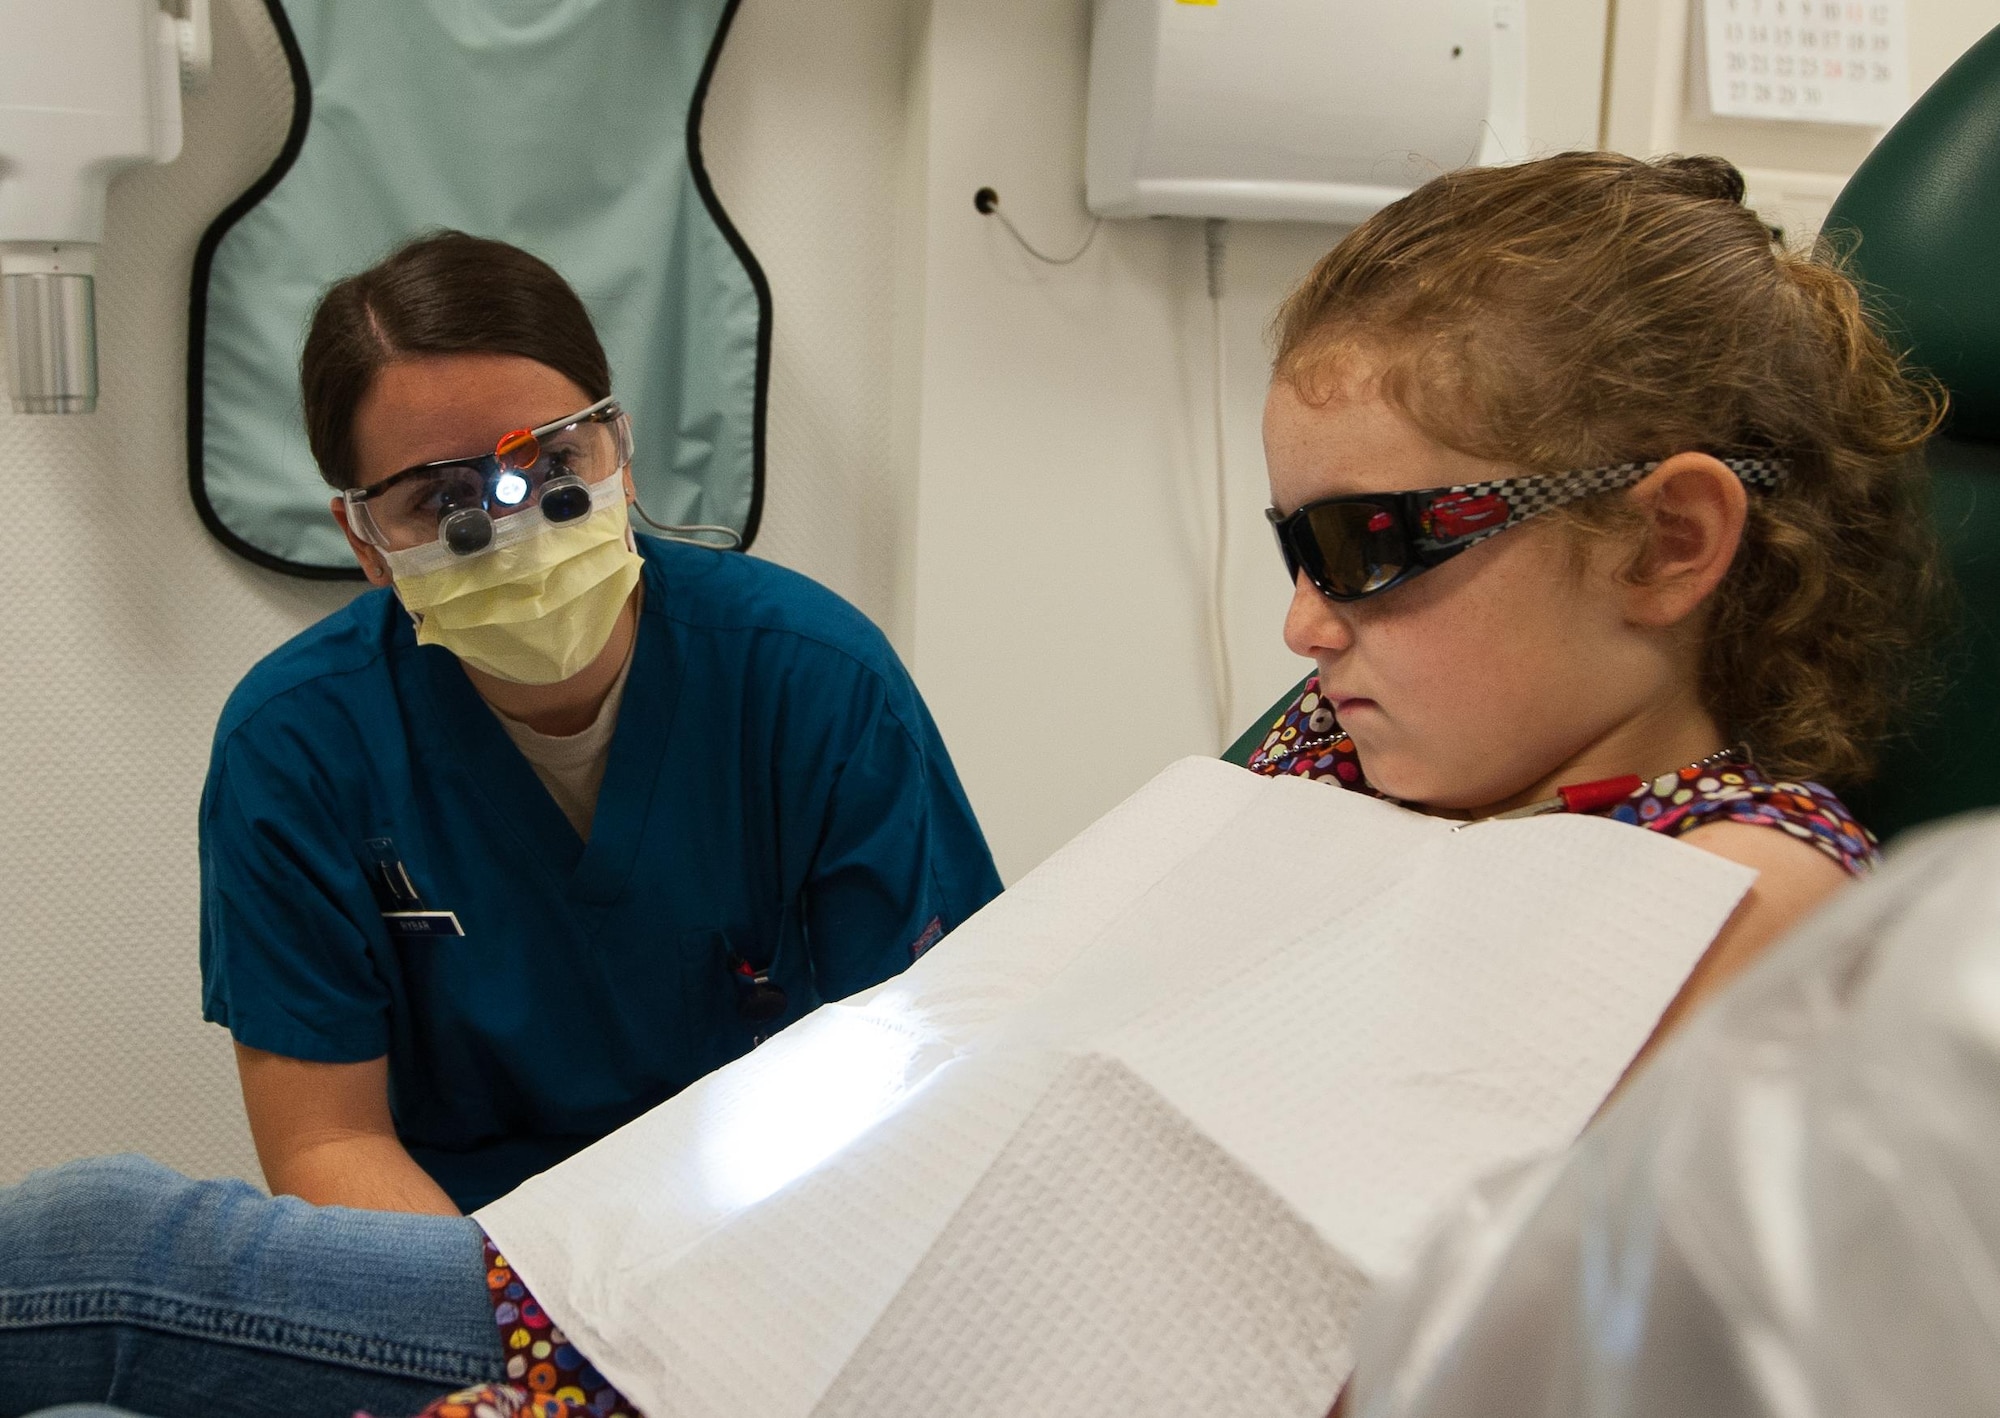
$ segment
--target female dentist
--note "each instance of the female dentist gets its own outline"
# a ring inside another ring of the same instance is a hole
[[[1001,889],[990,856],[931,718],[891,648],[866,618],[816,583],[753,558],[631,534],[630,432],[584,307],[556,271],[516,247],[446,232],[416,241],[325,294],[303,350],[302,384],[309,441],[355,555],[376,588],[274,652],[247,675],[222,711],[201,808],[203,1014],[232,1032],[251,1129],[270,1188],[323,1204],[410,1211],[470,1211],[619,1126],[814,1007],[891,977]]]

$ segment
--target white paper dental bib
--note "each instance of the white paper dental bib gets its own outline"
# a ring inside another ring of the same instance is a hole
[[[891,982],[810,1016],[756,1051],[478,1213],[479,1220],[579,1349],[652,1418],[686,1415],[1257,1414],[1319,1418],[1347,1371],[1350,1321],[1374,1279],[1401,1265],[1433,1210],[1494,1165],[1563,1145],[1586,1124],[1755,874],[1663,837],[1600,819],[1561,817],[1461,829],[1322,784],[1264,779],[1210,760],[1186,760],[1163,773]]]

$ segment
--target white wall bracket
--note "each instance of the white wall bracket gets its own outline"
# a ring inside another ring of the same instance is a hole
[[[1165,216],[1356,223],[1438,173],[1477,162],[1525,156],[1525,7],[1516,0],[1444,0],[1395,6],[1362,0],[1095,0],[1091,55],[1086,180],[1089,209],[1105,217]]]
[[[107,184],[129,167],[172,162],[183,145],[181,94],[206,82],[212,59],[210,0],[182,0],[184,13],[169,13],[153,0],[0,0],[0,202],[0,291],[11,400],[17,413],[84,413],[94,411],[98,395],[94,289],[96,248],[103,238]]]
[[[212,70],[213,54],[211,12],[211,0],[183,0],[183,11],[175,20],[181,83],[184,93],[197,94],[205,89]]]

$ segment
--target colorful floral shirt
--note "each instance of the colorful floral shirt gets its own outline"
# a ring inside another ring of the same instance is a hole
[[[1774,781],[1747,759],[1733,756],[1720,762],[1684,768],[1641,785],[1625,798],[1597,811],[1601,815],[1676,837],[1711,822],[1735,821],[1770,827],[1811,843],[1853,876],[1864,873],[1880,859],[1876,841],[1828,788],[1813,782]],[[1385,796],[1366,783],[1353,742],[1340,729],[1314,678],[1274,722],[1246,766],[1265,776],[1297,776],[1326,781],[1376,797]]]
[[[577,1350],[549,1318],[489,1239],[484,1248],[489,1293],[505,1350],[507,1382],[479,1386],[448,1395],[425,1408],[418,1418],[642,1418],[638,1411]]]

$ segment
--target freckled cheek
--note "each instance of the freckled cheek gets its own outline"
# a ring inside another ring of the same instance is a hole
[[[1456,599],[1424,609],[1423,614],[1401,616],[1358,628],[1357,641],[1385,710],[1408,731],[1430,738],[1458,741],[1483,739],[1495,718],[1506,718],[1509,705],[1522,698],[1524,664],[1507,636],[1505,608]]]
[[[1544,549],[1528,538],[1511,544],[1499,537],[1381,597],[1356,603],[1349,616],[1356,660],[1369,666],[1368,680],[1388,708],[1412,715],[1412,720],[1493,711],[1522,696],[1525,681],[1533,679],[1549,648],[1531,627],[1549,628],[1553,599]]]
[[[1370,659],[1382,681],[1385,699],[1394,694],[1394,708],[1414,721],[1456,712],[1466,699],[1476,699],[1478,686],[1487,678],[1486,645],[1476,637],[1444,633],[1405,638],[1399,635],[1384,635]]]
[[[1406,644],[1386,643],[1366,661],[1382,703],[1381,716],[1358,716],[1352,730],[1370,780],[1393,797],[1457,808],[1482,800],[1482,785],[1508,757],[1524,716],[1523,690],[1496,641],[1476,635],[1439,632]]]

